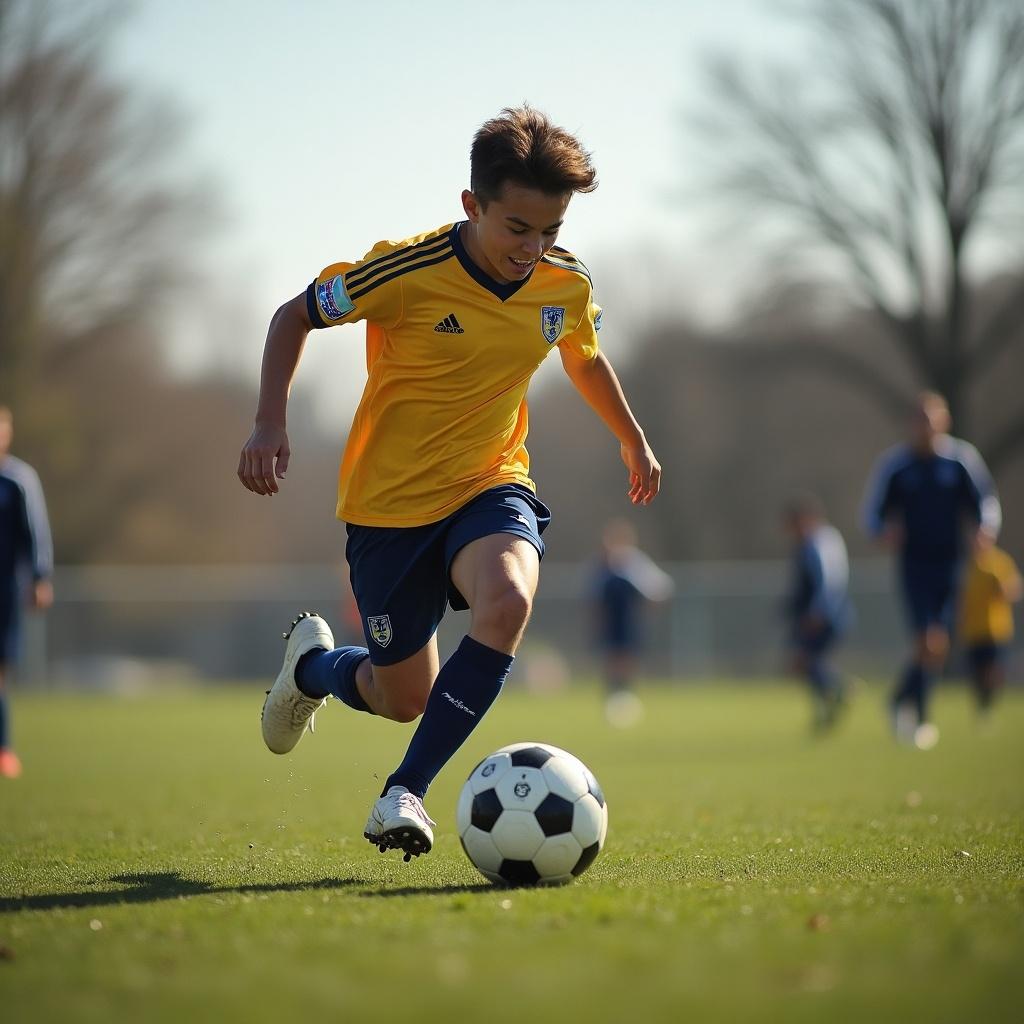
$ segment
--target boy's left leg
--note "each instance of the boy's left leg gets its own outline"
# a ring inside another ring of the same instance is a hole
[[[370,816],[364,835],[372,842],[383,832],[378,820],[387,816],[397,799],[419,802],[436,775],[462,745],[496,699],[504,683],[531,610],[544,548],[541,535],[550,521],[550,512],[531,490],[518,485],[500,485],[479,495],[441,523],[443,549],[439,562],[430,561],[430,578],[422,578],[413,596],[439,588],[453,610],[471,610],[471,630],[441,669],[426,697],[422,718],[401,764],[390,777]],[[424,850],[415,848],[415,828],[408,838],[414,854]],[[390,844],[410,851],[401,841]]]
[[[438,772],[459,749],[498,697],[509,671],[530,614],[539,576],[540,557],[535,545],[519,536],[501,533],[478,538],[461,549],[453,561],[450,572],[452,582],[465,599],[471,611],[471,630],[439,672],[420,721],[402,763],[385,783],[384,793],[393,786],[402,786],[421,799]]]
[[[500,693],[530,613],[538,579],[540,554],[539,539],[526,540],[521,534],[497,533],[475,538],[457,550],[448,573],[459,603],[471,609],[471,630],[438,673],[403,761],[387,780],[367,822],[363,835],[381,849],[396,848],[405,851],[405,860],[430,850],[433,836],[421,801],[434,778],[470,735]]]

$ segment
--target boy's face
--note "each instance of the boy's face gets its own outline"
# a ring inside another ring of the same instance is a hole
[[[513,184],[506,184],[500,197],[483,204],[469,189],[462,193],[463,206],[473,229],[470,256],[483,264],[481,268],[501,283],[513,283],[523,280],[532,270],[538,260],[554,245],[572,194],[552,195]]]

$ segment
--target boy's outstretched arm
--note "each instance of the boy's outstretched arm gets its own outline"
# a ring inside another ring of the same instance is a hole
[[[273,316],[264,349],[259,397],[254,427],[240,454],[238,477],[246,488],[255,493],[272,496],[279,490],[277,478],[283,478],[287,469],[290,453],[286,427],[286,408],[292,380],[307,336],[311,328],[303,293],[280,307]]]
[[[635,504],[649,504],[660,490],[661,467],[654,455],[641,428],[632,414],[614,370],[604,354],[600,352],[591,360],[583,359],[565,344],[559,347],[564,370],[576,389],[596,412],[619,441],[622,458],[630,473],[628,497]]]

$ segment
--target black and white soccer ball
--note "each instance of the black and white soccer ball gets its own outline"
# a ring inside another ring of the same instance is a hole
[[[524,742],[506,746],[488,756],[473,769],[463,787],[457,807],[457,827],[465,853],[485,877],[498,884],[520,885],[565,883],[582,874],[595,860],[606,839],[608,815],[604,794],[592,772],[575,756],[555,746],[534,742]]]

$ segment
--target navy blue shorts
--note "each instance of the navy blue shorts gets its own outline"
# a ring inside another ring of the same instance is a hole
[[[969,666],[972,671],[981,671],[1005,662],[1007,654],[1007,645],[996,643],[975,644],[967,647],[965,654]]]
[[[487,490],[443,520],[422,526],[401,528],[348,525],[346,553],[352,586],[372,664],[384,666],[398,663],[420,650],[433,636],[449,605],[455,610],[465,610],[469,606],[450,578],[451,564],[459,550],[476,539],[495,534],[513,534],[530,541],[542,558],[545,550],[541,535],[550,522],[551,512],[528,488],[509,484]]]
[[[954,614],[960,577],[960,562],[912,562],[906,561],[901,564],[901,580],[907,615],[912,629],[920,634],[932,626],[941,626],[949,632]]]

